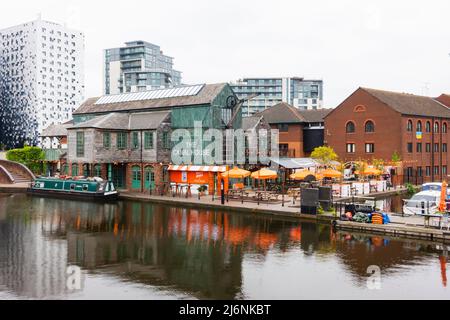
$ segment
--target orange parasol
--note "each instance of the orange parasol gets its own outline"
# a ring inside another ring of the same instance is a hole
[[[445,212],[446,210],[447,189],[447,184],[444,180],[442,183],[440,199],[438,210],[441,212]]]
[[[230,170],[223,173],[222,174],[223,177],[233,178],[237,178],[238,179],[247,177],[251,175],[251,172],[247,171],[248,170],[241,169],[237,167],[234,167],[234,168]]]
[[[319,173],[324,177],[329,178],[337,178],[342,177],[342,173],[339,171],[332,169],[327,169]]]
[[[266,168],[263,168],[260,170],[252,173],[251,176],[254,179],[260,180],[277,179],[278,177],[278,176],[277,172],[270,170]]]
[[[290,175],[290,178],[294,180],[304,180],[306,177],[311,175],[317,178],[315,173],[312,172],[308,170],[303,170],[296,172]]]
[[[381,175],[382,171],[375,168],[365,168],[363,172],[357,171],[356,170],[355,174],[360,175],[371,175],[376,176]]]

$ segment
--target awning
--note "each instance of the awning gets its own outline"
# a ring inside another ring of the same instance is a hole
[[[315,167],[319,165],[314,159],[310,158],[270,158],[271,162],[288,169],[295,169],[306,168]]]
[[[167,169],[170,171],[179,171],[200,172],[223,172],[227,171],[227,166],[205,166],[185,165],[172,165]]]

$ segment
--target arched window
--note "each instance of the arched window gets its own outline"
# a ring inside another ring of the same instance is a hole
[[[419,132],[422,132],[422,122],[419,120],[417,123],[417,130],[415,131]]]
[[[375,132],[375,127],[373,122],[369,120],[369,121],[366,122],[365,127],[365,132],[368,133]]]
[[[100,164],[96,164],[94,167],[94,176],[97,177],[101,177],[101,166]]]
[[[431,125],[430,121],[427,121],[426,124],[426,132],[429,132],[427,133],[431,132]]]
[[[88,177],[92,176],[91,175],[91,170],[89,169],[91,169],[89,164],[83,164],[83,176]]]
[[[445,121],[442,125],[442,133],[447,133],[447,124]]]
[[[411,120],[408,120],[407,125],[407,131],[409,132],[413,131],[413,124]]]
[[[354,123],[350,121],[350,122],[347,123],[346,128],[346,132],[349,133],[354,133],[355,131],[355,125]]]
[[[67,164],[63,164],[62,166],[61,173],[64,175],[68,175],[69,171],[69,166]]]
[[[440,123],[436,122],[434,124],[434,133],[438,133],[439,131],[439,124]]]

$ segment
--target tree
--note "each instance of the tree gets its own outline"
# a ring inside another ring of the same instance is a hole
[[[401,161],[401,157],[399,153],[396,151],[395,150],[393,154],[392,155],[392,159],[391,157],[392,162],[399,162]]]
[[[35,173],[39,173],[42,168],[42,161],[45,157],[45,154],[41,148],[35,147],[25,146],[24,148],[18,149],[14,149],[7,151],[6,156],[7,160],[18,162],[23,164],[29,168],[29,169]]]
[[[317,161],[322,165],[326,166],[330,165],[332,161],[337,161],[338,157],[334,150],[331,147],[327,146],[322,146],[314,149],[314,150],[311,154],[311,158],[315,159]]]
[[[372,165],[375,166],[373,167],[379,170],[384,171],[385,163],[383,159],[373,159],[372,161]]]

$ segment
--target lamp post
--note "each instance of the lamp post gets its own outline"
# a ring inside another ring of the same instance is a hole
[[[282,167],[280,168],[282,180],[282,207],[284,207],[284,201],[285,189],[285,185],[286,175],[285,177],[286,171],[284,167]]]

